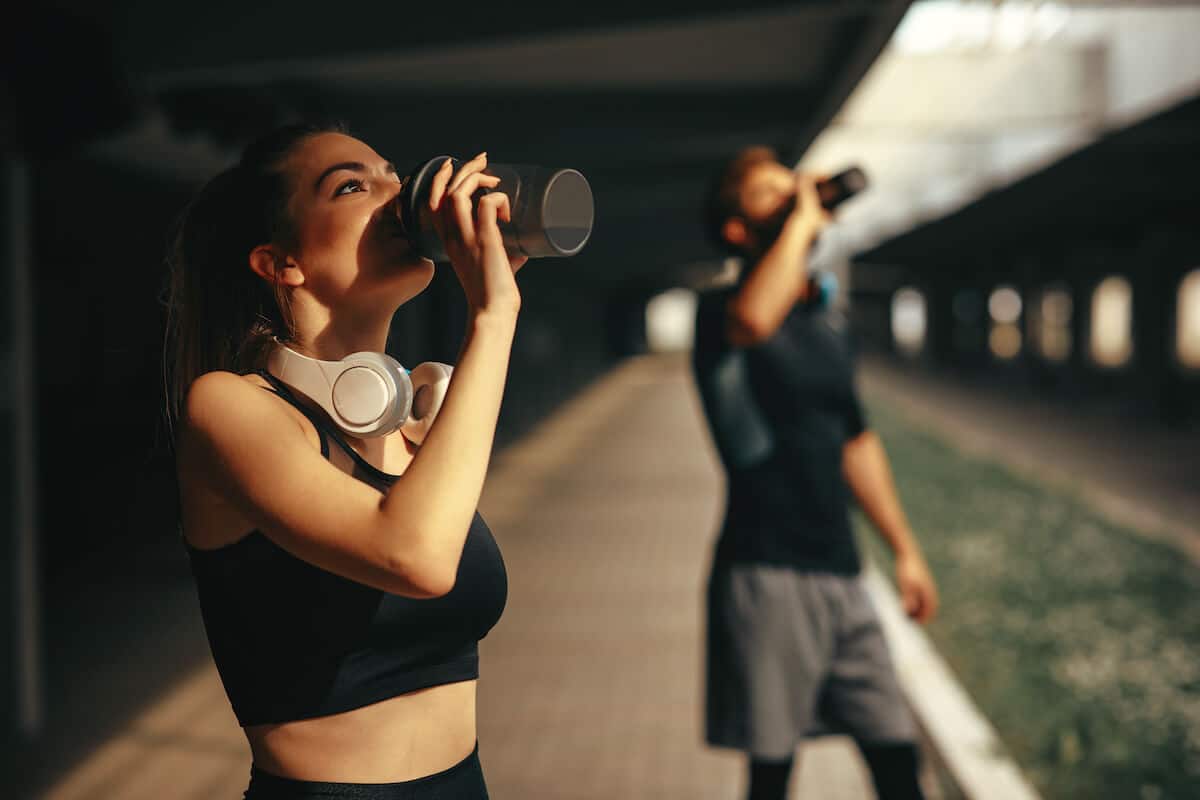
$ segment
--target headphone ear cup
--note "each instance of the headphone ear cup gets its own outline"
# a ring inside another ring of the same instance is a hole
[[[332,388],[333,405],[338,424],[349,433],[363,437],[383,436],[402,426],[408,419],[411,412],[413,397],[413,385],[407,372],[399,362],[384,353],[364,351],[349,355],[342,360],[342,369]]]
[[[430,429],[444,401],[453,370],[449,365],[438,362],[424,362],[413,369],[409,376],[413,387],[413,399],[410,417],[401,427],[402,434],[410,441],[418,445],[422,444]]]

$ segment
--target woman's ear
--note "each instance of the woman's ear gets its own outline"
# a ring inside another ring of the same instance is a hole
[[[737,248],[744,248],[747,244],[749,237],[749,233],[745,222],[739,217],[729,217],[724,223],[721,228],[721,233],[726,242]]]
[[[254,248],[249,255],[249,267],[258,275],[269,283],[293,287],[302,285],[305,281],[305,277],[298,264],[294,259],[285,255],[272,245],[261,245]]]

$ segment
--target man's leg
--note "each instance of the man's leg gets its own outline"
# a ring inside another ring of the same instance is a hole
[[[880,800],[909,800],[923,797],[918,781],[919,762],[916,725],[898,683],[878,618],[862,583],[856,578],[838,579],[837,642],[832,664],[820,701],[822,716],[832,727],[849,733],[857,743],[869,768]]]
[[[793,766],[793,758],[779,760],[767,760],[751,757],[749,761],[748,800],[786,800],[789,779]]]
[[[712,745],[735,748],[748,755],[749,798],[785,798],[795,748],[815,722],[818,695],[833,647],[832,629],[824,600],[809,576],[785,567],[758,565],[738,565],[715,568],[710,582],[706,685],[706,739]]]
[[[879,800],[925,800],[918,781],[919,763],[918,753],[916,745],[911,743],[889,744],[873,744],[858,742],[860,749],[871,773]]]

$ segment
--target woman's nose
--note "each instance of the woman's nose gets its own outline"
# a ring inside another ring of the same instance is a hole
[[[388,189],[388,202],[392,201],[403,191],[403,183],[397,179],[396,181],[391,181],[386,184]]]
[[[399,200],[403,187],[400,182],[395,182],[387,185],[386,191],[381,194],[381,198],[380,207],[376,213],[390,217],[398,217],[399,213]]]

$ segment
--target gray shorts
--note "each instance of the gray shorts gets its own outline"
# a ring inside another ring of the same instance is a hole
[[[800,572],[789,567],[715,564],[708,589],[706,736],[711,745],[740,749],[765,760],[790,757],[803,738],[824,733],[845,733],[866,744],[906,743],[916,741],[915,724],[899,687],[874,608],[859,577]]]

